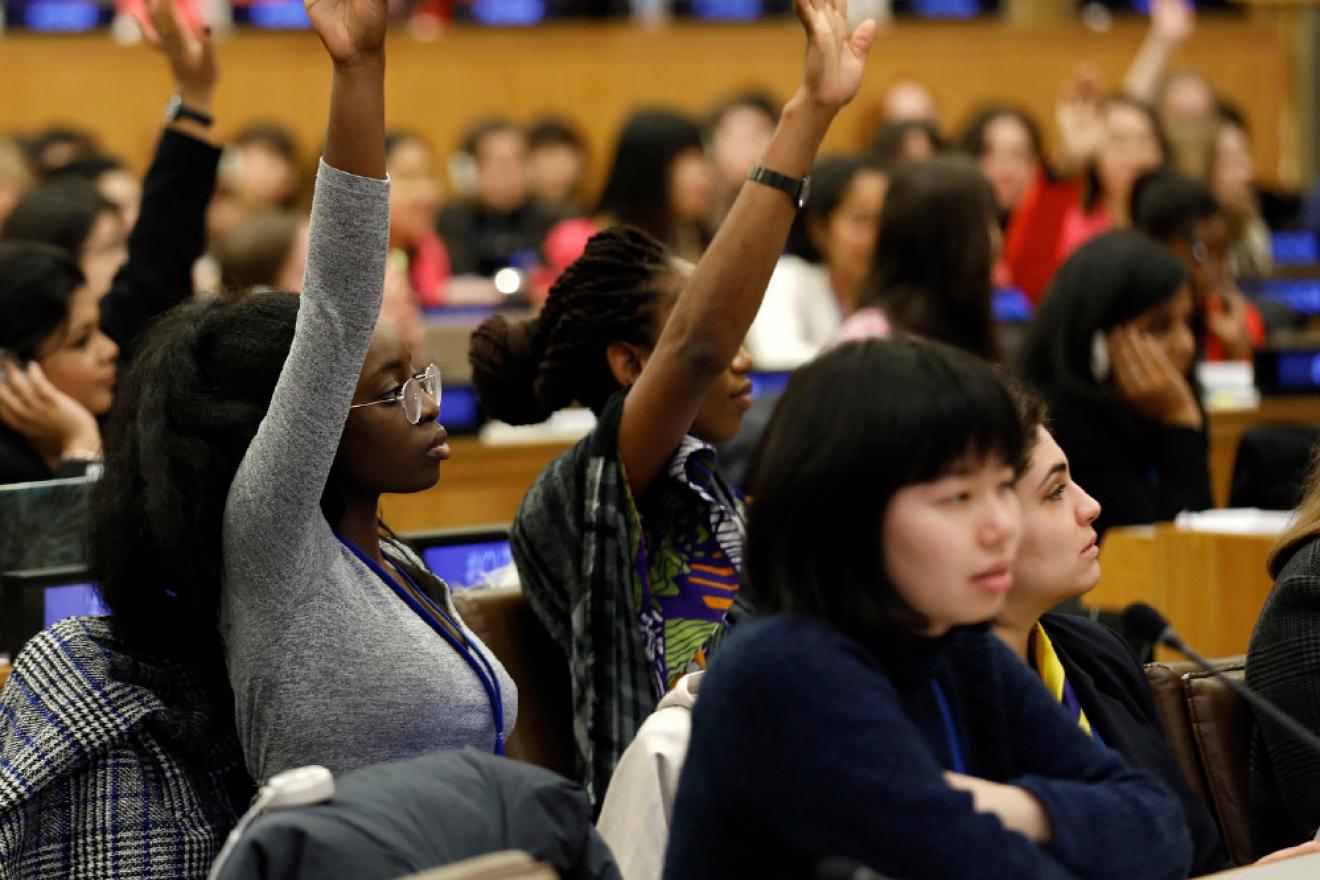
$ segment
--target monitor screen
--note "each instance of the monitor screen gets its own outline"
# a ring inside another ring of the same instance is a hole
[[[0,485],[0,571],[32,570],[79,564],[84,561],[88,503],[92,481],[87,477]]]
[[[469,587],[480,583],[484,575],[513,563],[508,540],[496,540],[429,547],[422,551],[422,556],[428,568],[452,588]]]
[[[1279,353],[1277,359],[1277,378],[1279,391],[1313,391],[1320,390],[1320,353],[1313,351],[1289,351]]]
[[[15,657],[25,643],[43,629],[69,617],[104,615],[108,612],[83,566],[60,567],[26,571],[9,571],[0,576],[0,652]]]
[[[443,386],[439,421],[452,435],[475,434],[481,426],[483,420],[475,389],[471,386],[461,385]]]
[[[94,585],[86,583],[54,585],[43,588],[43,626],[48,627],[62,620],[75,616],[83,616],[106,615],[108,611]]]

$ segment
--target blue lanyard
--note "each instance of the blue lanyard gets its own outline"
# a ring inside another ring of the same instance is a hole
[[[953,771],[960,774],[966,774],[966,770],[954,717],[943,690],[937,679],[931,678],[931,684],[935,698],[941,713],[950,750]]]
[[[361,561],[381,578],[401,599],[462,656],[481,682],[490,702],[496,730],[495,754],[505,755],[502,693],[498,678],[491,664],[481,652],[462,642],[447,628],[441,623],[441,619],[449,623],[457,633],[462,631],[457,622],[427,596],[403,568],[397,569],[417,591],[416,597],[401,586],[374,561],[342,535],[335,533],[340,541]]]

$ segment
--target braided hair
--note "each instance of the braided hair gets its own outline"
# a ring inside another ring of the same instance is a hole
[[[615,226],[591,237],[583,254],[557,280],[538,319],[513,324],[500,315],[487,320],[473,333],[469,356],[479,401],[489,415],[511,424],[530,424],[543,421],[557,410],[578,402],[599,414],[607,401],[620,387],[609,366],[606,349],[615,341],[653,347],[658,336],[660,315],[669,298],[661,281],[675,271],[665,248],[651,236],[633,227]]]

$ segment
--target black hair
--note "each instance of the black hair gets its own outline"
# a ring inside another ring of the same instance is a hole
[[[843,201],[857,176],[865,171],[884,172],[887,166],[877,158],[867,156],[830,157],[817,163],[810,171],[811,187],[808,199],[793,221],[786,245],[786,253],[811,262],[821,262],[823,258],[811,238],[811,226],[815,223],[826,222]]]
[[[280,272],[292,249],[299,230],[300,219],[291,212],[272,210],[248,218],[220,239],[212,250],[220,272],[222,288],[238,293],[261,287],[272,288],[278,279]]]
[[[566,146],[585,153],[587,149],[586,144],[578,130],[568,120],[555,116],[543,116],[532,123],[527,130],[527,140],[532,150],[548,146]]]
[[[479,120],[466,130],[461,141],[460,150],[476,160],[482,143],[489,136],[500,133],[512,133],[525,140],[526,135],[515,123],[504,117],[490,117]]]
[[[897,329],[958,347],[991,361],[999,358],[991,308],[993,253],[990,229],[997,224],[997,207],[989,184],[971,159],[961,156],[941,156],[926,160],[899,164],[892,172],[881,218],[872,272],[859,293],[857,307],[879,306]]]
[[[67,125],[53,125],[39,132],[24,144],[32,167],[40,178],[63,166],[64,162],[53,162],[50,152],[61,148],[67,148],[73,160],[96,154],[99,150],[97,137],[87,130]]]
[[[100,194],[92,183],[80,178],[72,178],[37,186],[25,193],[8,216],[0,239],[42,242],[60,248],[75,258],[79,257],[97,219],[103,213],[111,213],[118,217],[118,207]]]
[[[1162,244],[1191,235],[1197,221],[1212,217],[1219,213],[1220,205],[1209,187],[1192,177],[1169,169],[1162,169],[1140,177],[1134,186],[1132,202],[1132,218],[1135,226]]]
[[[101,176],[112,171],[128,170],[123,161],[116,157],[104,154],[96,154],[73,160],[47,173],[44,180],[50,182],[72,179],[80,179],[95,184]]]
[[[1022,461],[1023,470],[1029,467],[1033,453],[1038,442],[1038,428],[1049,428],[1049,415],[1048,408],[1041,396],[1023,382],[1011,376],[1000,376],[1012,396],[1018,415],[1023,434],[1024,443]]]
[[[759,89],[750,89],[733,95],[719,103],[710,113],[707,125],[708,130],[713,132],[730,112],[737,109],[746,108],[759,112],[774,126],[779,120],[781,103],[770,92]]]
[[[1174,297],[1190,279],[1182,261],[1169,250],[1138,231],[1122,230],[1108,232],[1083,245],[1069,257],[1052,279],[1025,341],[1021,363],[1021,377],[1042,391],[1052,403],[1061,394],[1098,400],[1108,400],[1100,379],[1092,373],[1093,339],[1097,333],[1103,334]]]
[[[61,249],[48,245],[30,242],[0,241],[0,316],[0,348],[22,362],[37,360],[42,343],[67,325],[70,301],[86,280],[76,261]]]
[[[1221,123],[1239,128],[1249,135],[1250,129],[1245,115],[1237,104],[1221,97],[1216,100],[1216,111]]]
[[[1122,106],[1137,110],[1146,118],[1159,148],[1161,158],[1159,165],[1162,167],[1168,164],[1172,152],[1167,136],[1155,110],[1149,103],[1123,93],[1115,93],[1107,96],[1102,100],[1100,106],[1102,110],[1116,106]],[[1086,170],[1083,195],[1083,209],[1089,213],[1096,207],[1103,195],[1096,165],[1094,160]]]
[[[196,300],[170,311],[149,330],[126,374],[104,434],[104,474],[94,487],[90,508],[89,566],[118,629],[129,644],[166,652],[223,682],[223,654],[217,625],[222,574],[222,526],[224,505],[235,473],[265,415],[292,342],[300,298],[288,294],[266,293],[235,299]]]
[[[702,135],[697,125],[687,116],[666,109],[641,110],[630,117],[621,130],[612,165],[598,203],[597,213],[606,215],[619,223],[635,226],[667,245],[675,246],[674,219],[669,193],[671,168],[679,155],[687,151],[704,149]]]
[[[279,155],[295,167],[299,160],[297,142],[290,130],[281,124],[273,122],[258,122],[245,127],[232,141],[239,146],[260,145]]]
[[[932,145],[935,153],[941,153],[946,147],[946,143],[937,126],[927,120],[905,120],[885,124],[876,136],[870,151],[882,161],[888,164],[904,161],[903,151],[910,132],[918,131],[928,138]]]
[[[541,422],[557,410],[578,402],[599,414],[610,397],[620,388],[608,364],[607,349],[612,342],[625,342],[652,348],[658,338],[661,312],[668,296],[661,281],[675,270],[663,245],[636,228],[613,226],[590,238],[582,256],[568,267],[552,287],[539,318],[515,324],[500,316],[488,319],[473,333],[469,354],[478,400],[489,415],[514,425]]]
[[[924,631],[930,624],[903,599],[888,575],[881,537],[889,502],[900,488],[941,477],[963,460],[997,457],[1016,469],[1021,467],[1023,433],[1013,400],[990,366],[949,346],[913,340],[874,340],[841,345],[795,371],[767,426],[752,469],[745,588],[761,613],[795,613],[820,618],[871,646]]]
[[[987,152],[986,133],[991,123],[1002,118],[1012,119],[1020,123],[1028,134],[1028,139],[1033,152],[1038,158],[1044,155],[1044,142],[1039,124],[1029,111],[1020,106],[1012,104],[992,104],[980,108],[967,122],[958,140],[958,148],[974,158],[981,158]]]
[[[403,129],[394,129],[386,132],[384,139],[384,149],[387,159],[400,146],[408,142],[418,142],[430,150],[430,143],[425,137],[415,131]]]

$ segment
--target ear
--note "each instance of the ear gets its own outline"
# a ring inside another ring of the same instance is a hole
[[[635,383],[641,372],[650,353],[641,347],[628,342],[613,342],[608,345],[606,352],[611,371],[617,383],[621,386],[628,387]]]

